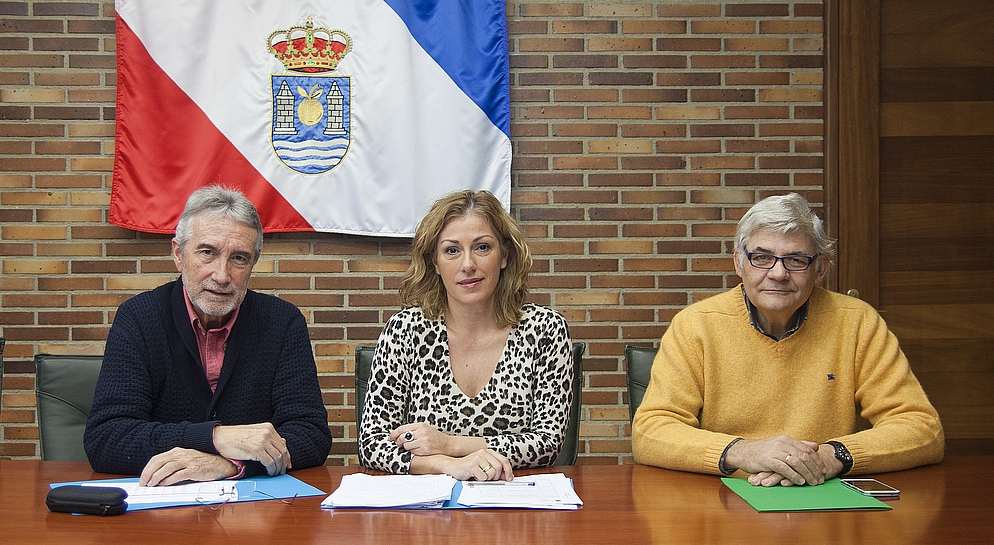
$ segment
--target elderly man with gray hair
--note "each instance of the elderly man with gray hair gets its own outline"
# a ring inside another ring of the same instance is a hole
[[[829,271],[834,250],[821,222],[800,195],[769,196],[752,207],[739,221],[734,246],[734,269],[743,282],[731,290],[696,303],[678,313],[663,336],[652,369],[650,384],[633,420],[633,450],[636,463],[725,476],[741,469],[755,486],[817,485],[832,477],[899,470],[942,460],[945,437],[937,414],[911,370],[895,336],[871,306],[855,298],[830,292],[817,286]]]
[[[84,448],[95,472],[140,475],[139,483],[148,486],[284,473],[288,470],[324,464],[332,442],[305,320],[294,304],[247,289],[251,272],[261,253],[263,233],[257,210],[240,192],[211,185],[191,194],[172,239],[172,258],[182,278],[131,298],[120,306],[107,339],[104,357],[84,437]]]

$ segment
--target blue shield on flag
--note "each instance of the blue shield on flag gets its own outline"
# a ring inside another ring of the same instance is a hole
[[[306,174],[320,174],[331,170],[342,161],[348,150],[351,139],[350,106],[350,78],[301,75],[272,75],[272,129],[271,133],[273,150],[284,165],[295,171]]]

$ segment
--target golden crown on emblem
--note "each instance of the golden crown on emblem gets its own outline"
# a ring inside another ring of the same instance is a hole
[[[352,44],[350,37],[341,30],[331,30],[321,27],[315,28],[311,16],[308,15],[305,27],[295,26],[285,30],[277,30],[270,35],[268,41],[268,49],[288,70],[308,73],[332,71],[351,50]]]

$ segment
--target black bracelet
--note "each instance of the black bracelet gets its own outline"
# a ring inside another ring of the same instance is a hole
[[[724,465],[726,457],[728,451],[734,444],[744,439],[740,437],[731,441],[725,448],[720,458],[719,463],[719,468],[720,472],[726,475],[732,474],[735,470],[730,471],[726,469]]]

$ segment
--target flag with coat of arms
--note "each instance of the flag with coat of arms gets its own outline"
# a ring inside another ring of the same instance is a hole
[[[511,161],[508,50],[505,3],[497,0],[117,0],[117,116],[114,172],[109,220],[116,225],[144,232],[172,233],[189,193],[202,186],[217,183],[242,190],[259,210],[266,232],[314,231],[397,237],[410,236],[434,200],[457,189],[487,189],[509,207]]]

